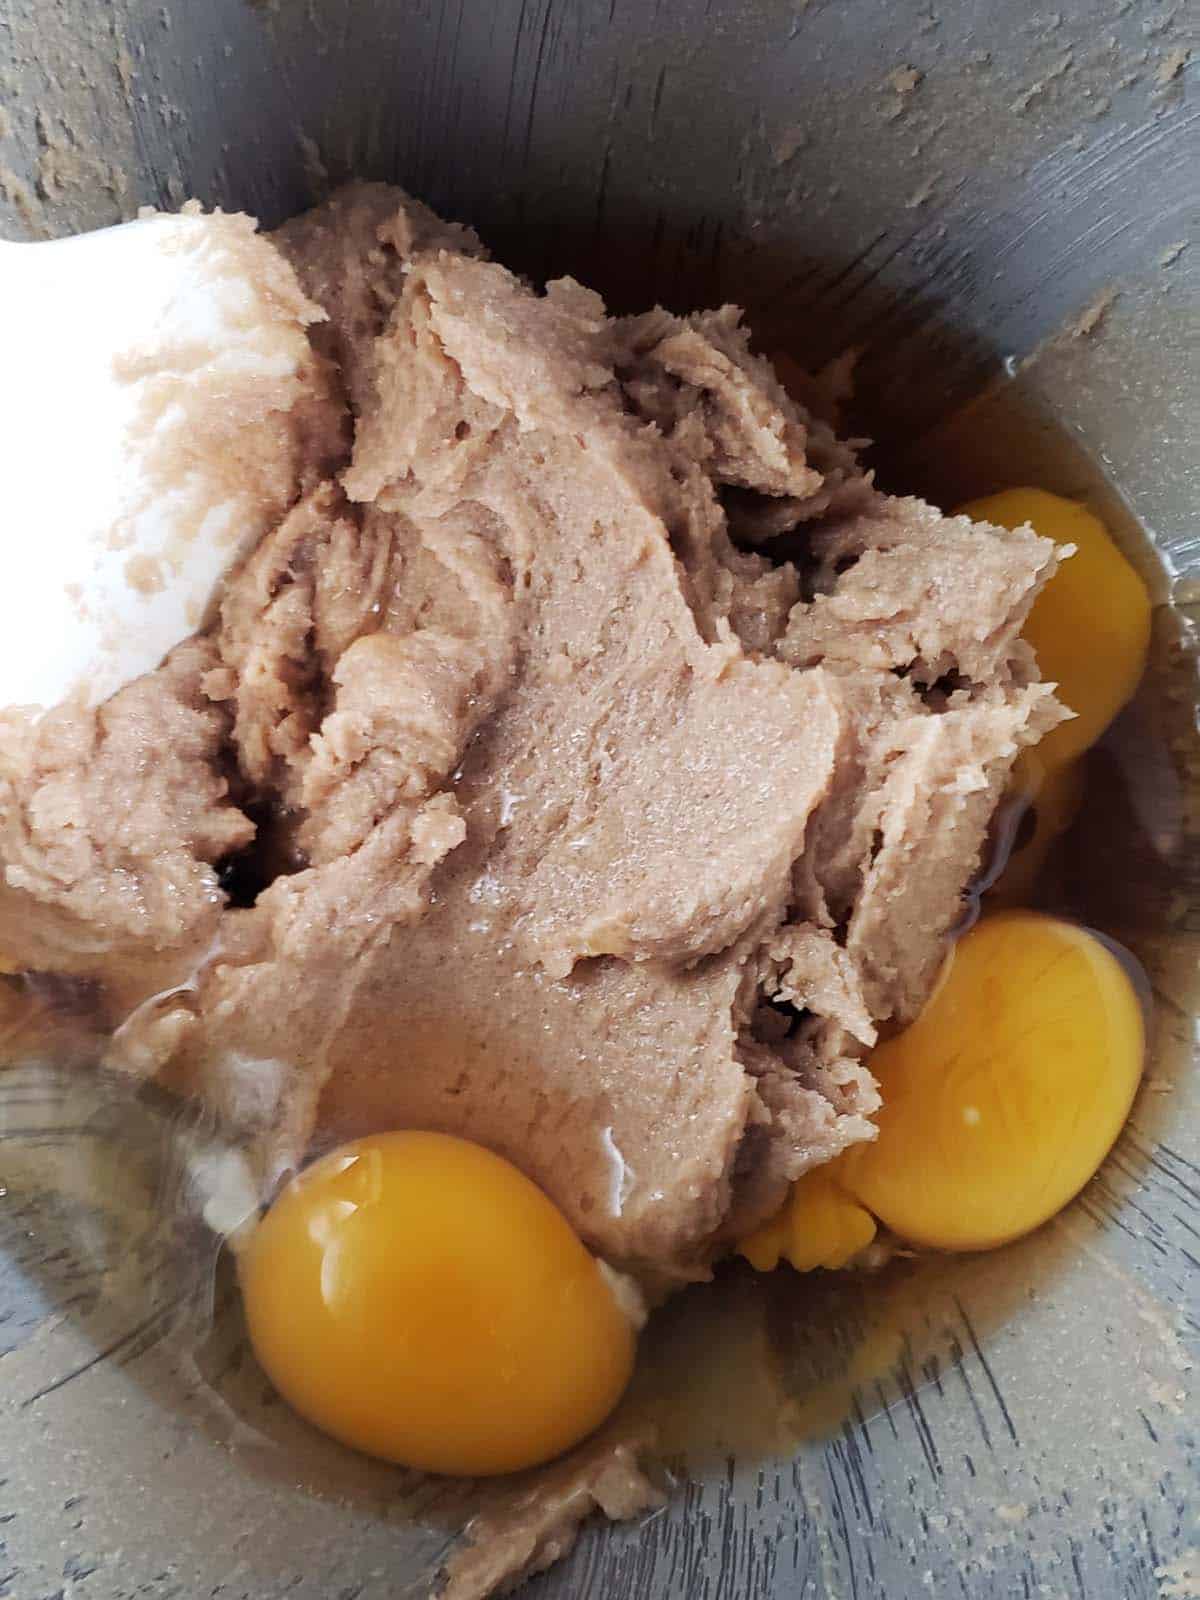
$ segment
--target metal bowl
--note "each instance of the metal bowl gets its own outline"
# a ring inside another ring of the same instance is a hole
[[[1198,966],[1196,678],[1188,628],[1200,595],[1200,321],[1194,35],[1174,0],[1054,0],[1058,9],[898,0],[493,0],[205,0],[0,0],[0,232],[17,237],[69,231],[194,196],[276,222],[351,173],[401,181],[445,213],[473,221],[501,257],[538,277],[569,269],[617,306],[744,302],[765,346],[817,362],[859,346],[861,423],[880,439],[884,478],[950,501],[1012,481],[1036,481],[1095,502],[1153,581],[1158,604],[1154,663],[1143,692],[1093,755],[1091,799],[1062,869],[1073,907],[1138,952],[1156,991],[1152,1064],[1129,1126],[1104,1170],[1069,1212],[1034,1237],[989,1257],[896,1263],[879,1279],[730,1276],[667,1307],[644,1353],[674,1487],[665,1510],[641,1526],[589,1530],[569,1561],[529,1586],[533,1596],[764,1600],[886,1595],[1166,1597],[1198,1594],[1200,1137],[1194,1056]],[[246,1350],[234,1297],[205,1237],[174,1208],[183,1151],[204,1135],[185,1112],[74,1069],[46,1040],[0,1078],[0,1589],[3,1599],[375,1600],[422,1592],[473,1504],[471,1487],[433,1485],[340,1452],[276,1404]]]

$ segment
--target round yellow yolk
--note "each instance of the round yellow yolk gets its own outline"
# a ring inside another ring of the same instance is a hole
[[[772,1271],[783,1257],[798,1271],[842,1268],[875,1239],[876,1223],[867,1211],[837,1185],[837,1176],[841,1159],[812,1170],[794,1181],[784,1206],[776,1216],[739,1242],[737,1249],[757,1271]]]
[[[1059,699],[1078,715],[1047,733],[1036,749],[1046,767],[1067,764],[1092,745],[1134,693],[1145,667],[1151,627],[1151,605],[1143,580],[1117,548],[1103,523],[1082,505],[1038,488],[1014,488],[964,504],[958,513],[1010,529],[1029,523],[1042,536],[1077,547],[1074,555],[1065,560],[1037,598],[1022,633],[1035,650],[1043,679],[1059,684]]]
[[[875,1049],[869,1062],[884,1096],[877,1142],[853,1147],[839,1162],[839,1183],[900,1237],[912,1243],[953,1250],[994,1247],[1034,1229],[1062,1208],[1094,1174],[1125,1122],[1140,1078],[1144,1046],[1143,1018],[1137,994],[1121,963],[1100,939],[1071,924],[1031,912],[1005,911],[986,919],[959,941],[927,1006],[911,1027]]]
[[[282,1190],[238,1260],[250,1337],[257,1357],[275,1386],[298,1412],[340,1441],[376,1456],[439,1474],[485,1475],[517,1470],[552,1458],[592,1431],[617,1404],[632,1371],[636,1335],[601,1268],[551,1201],[512,1165],[480,1146],[435,1132],[397,1132],[360,1139],[318,1160]]]

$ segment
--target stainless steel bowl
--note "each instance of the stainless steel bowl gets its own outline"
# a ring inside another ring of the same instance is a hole
[[[1094,758],[1095,795],[1075,850],[1073,902],[1139,952],[1157,992],[1152,1068],[1130,1125],[1104,1171],[1062,1220],[998,1256],[897,1266],[881,1281],[742,1278],[667,1309],[646,1355],[659,1374],[675,1486],[666,1510],[643,1526],[589,1531],[569,1562],[531,1585],[528,1595],[763,1600],[883,1595],[1178,1597],[1199,1593],[1200,1138],[1194,1055],[1200,919],[1197,891],[1195,674],[1188,629],[1200,599],[1200,275],[1195,13],[1171,0],[1057,0],[1003,7],[963,0],[490,0],[205,0],[0,0],[0,232],[19,238],[95,225],[191,195],[277,221],[350,173],[400,180],[446,213],[473,221],[500,255],[537,276],[570,269],[616,304],[745,302],[765,344],[817,361],[860,345],[860,405],[888,475],[946,498],[1029,479],[1095,500],[1152,578],[1160,603],[1152,678]],[[244,1346],[234,1298],[202,1238],[171,1219],[181,1137],[199,1137],[174,1111],[35,1061],[0,1077],[0,1598],[376,1600],[422,1590],[472,1500],[339,1452],[273,1403]]]

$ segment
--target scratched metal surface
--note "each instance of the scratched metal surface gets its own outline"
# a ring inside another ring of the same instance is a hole
[[[154,0],[0,0],[0,232],[19,238],[100,223],[190,194],[278,219],[351,171],[403,181],[536,275],[568,269],[604,288],[614,302],[745,300],[769,342],[818,359],[858,342],[873,426],[923,435],[910,468],[927,482],[952,480],[956,437],[938,423],[1007,366],[1017,380],[1106,471],[1108,512],[1148,531],[1160,554],[1159,677],[1102,754],[1125,774],[1119,849],[1136,837],[1153,894],[1101,894],[1129,872],[1095,873],[1096,916],[1138,949],[1157,986],[1152,1075],[1112,1161],[1065,1218],[1000,1258],[902,1268],[881,1284],[735,1281],[664,1319],[650,1355],[675,1388],[666,1431],[675,1486],[666,1510],[642,1526],[589,1532],[568,1565],[530,1585],[529,1600],[822,1600],[939,1595],[1187,1600],[1200,1592],[1196,1362],[1200,1359],[1200,1097],[1194,1072],[1200,895],[1187,807],[1196,787],[1194,670],[1180,638],[1200,614],[1200,349],[1195,11],[1172,0],[1084,0],[1053,6],[830,0],[309,0]],[[470,1504],[315,1440],[276,1403],[246,1354],[235,1304],[202,1236],[176,1220],[180,1125],[162,1106],[33,1062],[0,1076],[0,1600],[376,1600],[421,1592]],[[1059,336],[1115,289],[1092,333]],[[1073,482],[1057,448],[1042,473]],[[1089,861],[1115,847],[1098,832]]]

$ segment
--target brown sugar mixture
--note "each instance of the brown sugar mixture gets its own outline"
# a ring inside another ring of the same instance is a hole
[[[775,1210],[792,1178],[871,1134],[876,1088],[861,1059],[882,1022],[911,1020],[929,991],[1015,757],[1064,715],[1019,634],[1031,602],[1056,567],[1051,543],[878,493],[848,445],[785,392],[733,310],[609,318],[598,296],[567,278],[539,293],[487,258],[475,238],[386,186],[353,186],[273,235],[307,295],[329,315],[310,332],[332,394],[321,457],[345,448],[230,579],[217,622],[95,712],[66,705],[34,722],[9,713],[0,742],[0,947],[8,964],[96,979],[111,999],[113,1063],[202,1097],[250,1140],[266,1188],[317,1140],[405,1125],[454,1131],[499,1150],[542,1185],[596,1252],[660,1282],[703,1275],[718,1245]]]

